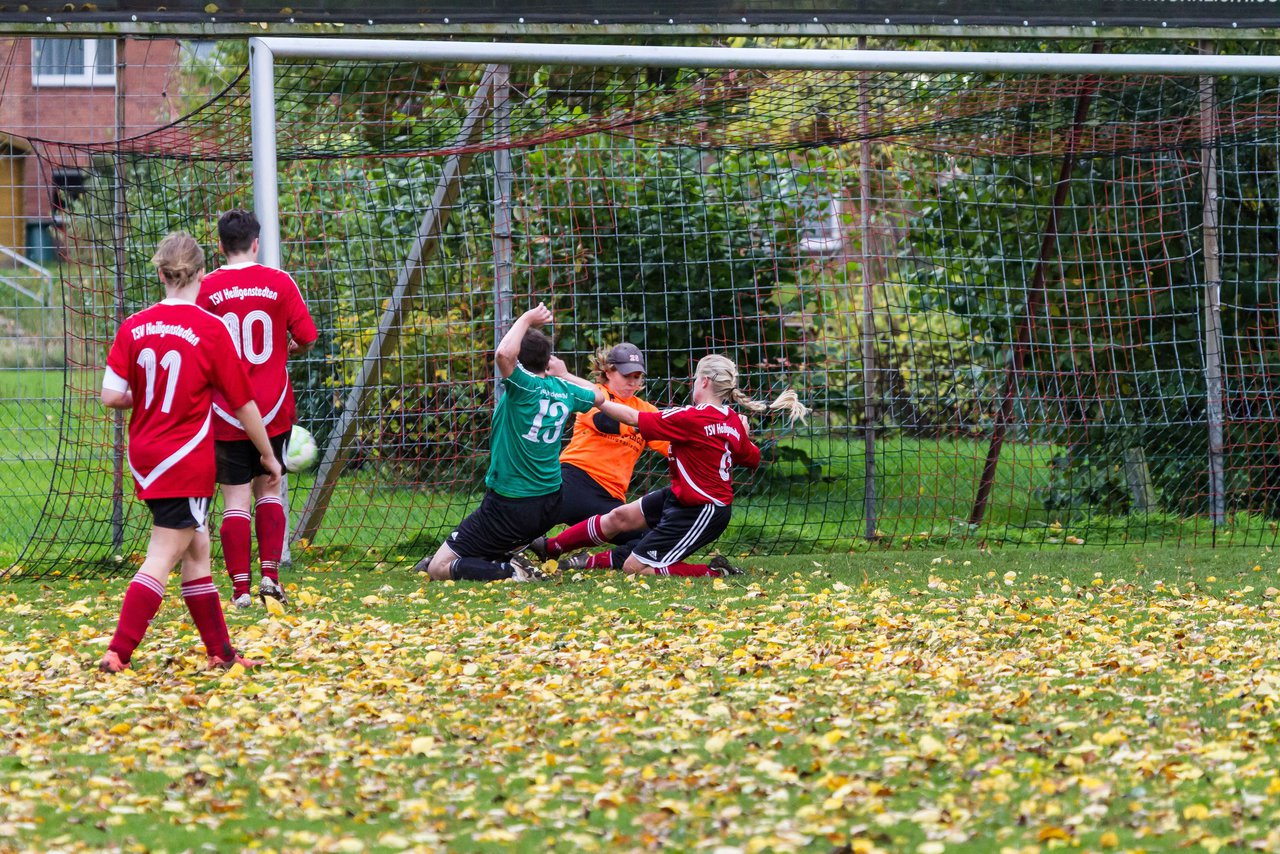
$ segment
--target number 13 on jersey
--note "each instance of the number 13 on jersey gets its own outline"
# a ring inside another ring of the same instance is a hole
[[[557,401],[552,401],[544,398],[539,401],[539,411],[534,418],[530,428],[523,436],[525,440],[550,444],[560,441],[563,425],[568,416],[569,412],[567,405]]]

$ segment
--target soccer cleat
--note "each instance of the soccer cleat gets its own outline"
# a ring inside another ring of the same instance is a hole
[[[112,650],[108,650],[98,667],[101,672],[115,674],[130,668],[129,662],[122,661],[117,653]]]
[[[579,570],[587,568],[592,555],[589,551],[581,551],[574,554],[558,559],[558,565],[562,571],[573,570]]]
[[[262,662],[246,658],[237,652],[233,651],[230,657],[226,657],[219,655],[212,655],[208,656],[208,669],[215,669],[228,670],[238,663],[245,669],[251,669],[260,666]]]
[[[238,609],[249,609],[252,605],[252,598],[250,593],[246,592],[235,596],[232,600],[232,605]]]
[[[526,558],[521,555],[514,555],[509,559],[508,564],[512,570],[512,580],[521,583],[545,581],[550,580],[539,568]]]
[[[432,556],[428,555],[415,564],[413,568],[414,572],[427,573]]]
[[[544,562],[548,560],[550,556],[547,549],[547,537],[541,536],[532,541],[527,547],[527,550],[533,553],[539,561]]]
[[[721,577],[733,575],[742,575],[746,573],[742,568],[735,566],[725,557],[720,555],[715,555],[709,560],[708,565],[710,568],[717,571]]]
[[[263,577],[260,581],[259,590],[259,598],[264,600],[268,597],[276,599],[282,605],[288,604],[288,600],[283,588],[277,581],[267,577]]]

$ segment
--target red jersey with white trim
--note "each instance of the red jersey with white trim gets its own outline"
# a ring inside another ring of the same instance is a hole
[[[669,455],[673,494],[681,503],[692,506],[709,504],[730,505],[733,499],[732,464],[755,469],[760,463],[761,451],[750,439],[746,423],[738,413],[726,406],[702,404],[666,409],[657,413],[643,412],[638,413],[638,428],[646,440],[668,440],[672,443]]]
[[[253,399],[248,377],[238,361],[225,357],[233,345],[227,330],[219,318],[189,302],[169,298],[126,319],[116,336],[108,357],[103,387],[118,392],[132,391],[133,407],[130,419],[127,456],[140,499],[213,496],[216,471],[211,405],[215,389],[234,411]]]
[[[290,338],[303,345],[316,341],[317,330],[293,277],[284,271],[254,263],[224,266],[204,276],[197,304],[222,318],[234,342],[235,350],[248,374],[268,435],[275,436],[289,431],[294,423],[295,401],[287,369]],[[214,396],[214,436],[219,441],[247,440],[247,435],[224,399]]]

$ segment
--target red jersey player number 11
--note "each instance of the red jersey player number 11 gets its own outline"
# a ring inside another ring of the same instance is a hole
[[[224,358],[231,346],[230,335],[220,319],[194,304],[204,272],[204,254],[194,239],[182,232],[165,237],[152,260],[166,291],[166,299],[125,319],[109,352],[100,398],[110,408],[130,410],[127,457],[138,495],[152,512],[153,525],[144,563],[126,589],[118,624],[99,669],[112,673],[128,668],[134,651],[159,608],[170,571],[181,560],[183,597],[204,643],[211,667],[253,666],[230,643],[218,593],[211,579],[209,537],[205,517],[216,484],[211,403],[215,390],[223,396],[245,428],[266,469],[277,483],[281,473],[241,363]]]

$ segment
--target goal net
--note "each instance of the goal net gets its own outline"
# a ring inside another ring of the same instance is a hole
[[[495,390],[492,350],[505,321],[541,299],[553,308],[555,350],[581,375],[598,348],[631,341],[648,357],[647,399],[660,406],[687,403],[692,365],[710,351],[736,360],[746,392],[763,399],[791,387],[815,410],[806,426],[757,421],[767,463],[756,473],[738,472],[734,520],[719,546],[731,554],[847,550],[867,541],[1112,544],[1164,540],[1272,543],[1280,510],[1280,453],[1273,367],[1279,365],[1277,130],[1280,94],[1272,77],[821,70],[277,58],[274,72],[280,262],[301,286],[321,333],[318,345],[292,366],[300,420],[322,449],[320,470],[288,478],[295,559],[387,566],[410,564],[434,549],[482,491]],[[120,462],[118,427],[96,401],[106,349],[120,319],[163,295],[147,259],[168,230],[190,230],[213,255],[218,212],[255,205],[248,73],[173,124],[117,145],[39,144],[44,164],[93,163],[82,194],[65,211],[67,383],[49,498],[20,563],[27,570],[107,571],[144,549],[149,521]],[[666,481],[665,461],[644,455],[631,488],[635,496]]]

